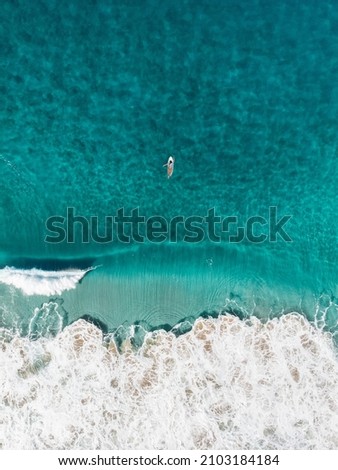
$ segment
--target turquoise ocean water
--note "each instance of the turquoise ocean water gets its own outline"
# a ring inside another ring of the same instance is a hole
[[[266,320],[296,312],[310,321],[314,328],[335,334],[338,330],[337,209],[338,61],[338,7],[336,2],[240,0],[103,1],[4,0],[0,11],[1,65],[0,88],[0,319],[3,330],[36,340],[40,336],[51,339],[81,317],[95,323],[104,333],[113,332],[119,344],[132,333],[136,346],[141,344],[147,331],[161,329],[186,332],[198,317],[230,312],[242,320],[251,316]],[[121,243],[82,243],[78,236],[74,243],[45,243],[47,218],[66,215],[69,206],[80,216],[98,216],[100,231],[105,231],[104,219],[123,207],[127,213],[137,207],[145,217],[205,216],[211,207],[221,216],[237,216],[242,224],[251,216],[268,217],[270,206],[277,207],[279,216],[292,216],[285,228],[293,241],[250,243],[247,239],[239,243],[203,241],[199,243]],[[175,172],[169,180],[163,167],[169,155],[175,155]],[[276,440],[274,445],[307,447],[299,441]],[[188,448],[200,445],[183,439]],[[167,442],[156,447],[178,446]],[[9,440],[11,447],[20,445]]]

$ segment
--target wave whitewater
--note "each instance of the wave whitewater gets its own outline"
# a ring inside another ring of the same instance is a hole
[[[85,270],[75,269],[71,269],[56,271],[47,271],[35,268],[31,269],[21,269],[6,266],[6,267],[0,270],[0,283],[9,285],[21,290],[25,295],[43,295],[47,296],[56,295],[60,295],[63,291],[74,289],[79,281],[90,271],[96,268],[91,267]]]
[[[1,346],[2,375],[0,385],[4,430],[2,447],[9,449],[338,449],[338,362],[331,335],[315,328],[299,314],[288,314],[278,319],[273,319],[263,323],[255,317],[245,321],[227,314],[216,319],[197,319],[189,333],[176,337],[173,333],[160,330],[146,335],[143,346],[135,352],[130,339],[126,340],[120,352],[111,338],[103,338],[101,330],[81,319],[66,328],[54,338],[41,338],[36,341],[17,336],[11,338],[3,330]]]

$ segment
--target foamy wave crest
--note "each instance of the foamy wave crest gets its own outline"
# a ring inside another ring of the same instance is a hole
[[[65,329],[53,339],[41,338],[33,342],[26,338],[2,336],[0,350],[3,375],[0,385],[0,399],[3,404],[3,448],[20,449],[298,449],[338,449],[338,362],[331,336],[313,327],[303,318],[295,313],[263,323],[254,317],[246,322],[232,316],[224,316],[217,319],[198,319],[190,332],[179,337],[163,331],[147,334],[142,347],[134,352],[130,341],[125,341],[122,354],[112,341],[103,341],[102,331],[81,319]]]
[[[90,268],[86,270],[73,269],[58,271],[47,271],[34,268],[32,269],[19,269],[8,266],[0,270],[0,282],[20,289],[27,295],[44,295],[48,296],[53,295],[59,295],[64,291],[74,289],[76,285],[88,272],[95,268]]]

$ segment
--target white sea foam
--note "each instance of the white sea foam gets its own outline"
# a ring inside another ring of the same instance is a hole
[[[196,321],[192,331],[177,338],[173,334],[162,331],[148,334],[141,349],[134,352],[129,341],[124,342],[122,354],[118,352],[113,342],[104,345],[101,331],[81,319],[53,338],[42,338],[33,342],[26,338],[15,337],[11,341],[4,334],[0,347],[2,365],[0,387],[4,429],[3,448],[28,449],[183,449],[338,449],[338,361],[330,336],[312,327],[307,321],[297,314],[288,314],[279,320],[275,319],[264,324],[254,317],[246,322],[232,316]]]
[[[22,290],[27,295],[44,295],[48,296],[53,295],[59,295],[64,291],[74,289],[76,285],[92,268],[85,270],[73,269],[58,271],[46,271],[34,268],[32,269],[18,269],[14,267],[7,267],[0,269],[0,282]]]

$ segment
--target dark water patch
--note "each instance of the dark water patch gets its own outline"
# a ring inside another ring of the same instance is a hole
[[[91,267],[95,264],[95,258],[64,259],[60,259],[30,258],[9,258],[6,260],[6,264],[2,264],[1,268],[6,266],[12,266],[18,269],[27,269],[27,270],[36,268],[45,271],[58,271],[72,269],[79,269],[83,270],[87,269]]]
[[[107,324],[105,323],[101,320],[92,316],[92,315],[87,314],[81,316],[80,319],[84,320],[87,322],[92,324],[101,330],[103,334],[107,334],[109,330]]]

